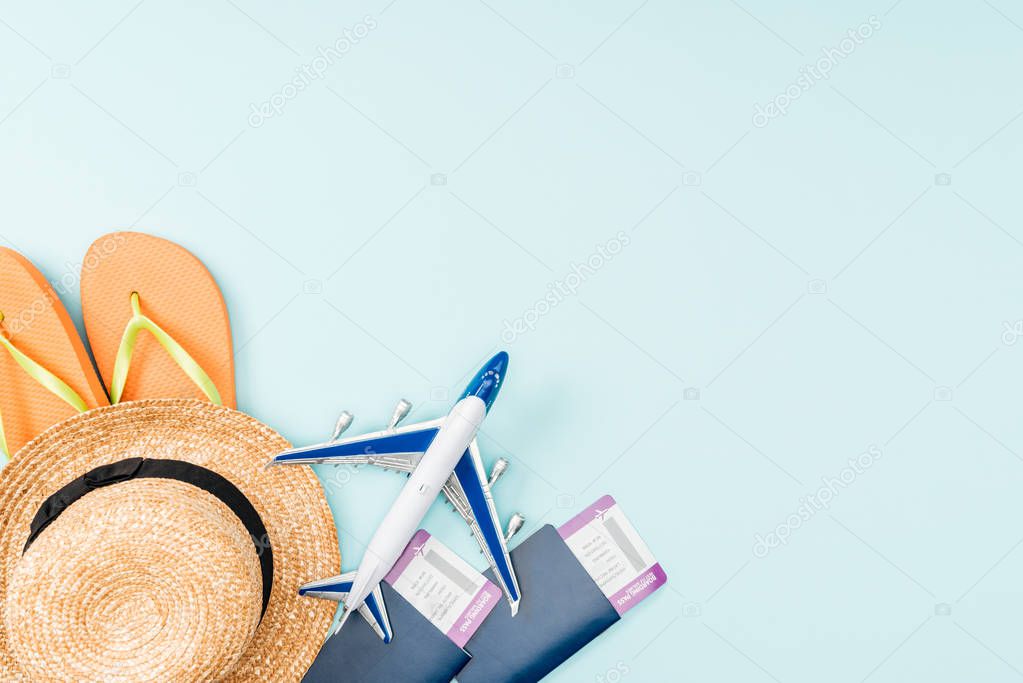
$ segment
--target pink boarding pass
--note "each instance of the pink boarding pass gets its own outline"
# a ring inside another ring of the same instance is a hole
[[[612,496],[606,495],[559,528],[559,534],[621,616],[667,582],[666,575]]]
[[[419,530],[385,579],[399,594],[443,632],[459,647],[463,647],[477,630],[490,612],[501,600],[501,591],[497,586],[424,530]]]

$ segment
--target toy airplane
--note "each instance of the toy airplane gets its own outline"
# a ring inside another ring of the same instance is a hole
[[[353,416],[345,411],[340,417],[331,440],[323,444],[286,451],[276,456],[270,464],[370,464],[409,475],[409,479],[370,541],[357,571],[303,585],[299,594],[342,601],[342,616],[334,635],[340,630],[354,609],[359,611],[386,643],[394,637],[379,586],[414,535],[437,494],[441,492],[468,523],[509,602],[513,617],[519,608],[520,592],[506,544],[525,522],[519,513],[512,516],[506,532],[502,532],[490,489],[508,468],[508,461],[499,458],[488,477],[485,473],[475,436],[495,400],[507,370],[508,354],[501,351],[485,364],[446,417],[407,426],[397,426],[412,408],[409,401],[400,400],[386,430],[346,439],[338,438],[352,424]]]

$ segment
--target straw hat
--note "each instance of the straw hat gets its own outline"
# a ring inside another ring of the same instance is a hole
[[[263,468],[271,456],[289,446],[282,437],[250,416],[196,399],[155,399],[96,409],[59,423],[26,445],[0,475],[0,680],[59,681],[299,681],[315,658],[334,614],[332,602],[300,600],[296,589],[304,582],[336,572],[340,564],[335,527],[320,485],[308,468]]]

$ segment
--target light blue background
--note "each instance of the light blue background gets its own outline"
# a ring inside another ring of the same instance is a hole
[[[1023,318],[1021,195],[1023,8],[1006,0],[930,3],[919,0],[846,3],[394,1],[329,3],[124,1],[98,3],[0,3],[0,234],[56,280],[73,272],[90,241],[109,230],[134,227],[177,240],[208,264],[227,295],[234,327],[241,406],[300,444],[324,439],[342,407],[355,412],[357,430],[381,427],[401,395],[415,401],[419,418],[440,416],[474,367],[499,346],[511,351],[512,373],[481,440],[488,462],[504,455],[513,466],[496,491],[503,516],[522,510],[530,525],[561,522],[605,492],[615,495],[669,572],[671,589],[662,590],[550,678],[556,681],[797,681],[1016,680],[1022,677],[1023,542],[1023,346],[1003,327]],[[401,481],[379,471],[326,481],[341,532],[345,567],[351,569]],[[368,16],[376,28],[261,127],[250,126],[250,105],[266,101],[318,53]],[[764,558],[754,555],[754,537],[778,528],[813,493],[874,444],[883,455]],[[621,230],[631,243],[512,343],[502,342],[502,331]],[[881,26],[765,126],[753,126],[754,105],[768,103],[873,14]],[[438,503],[425,525],[466,557],[479,558],[460,520]],[[77,291],[65,303],[78,315]]]

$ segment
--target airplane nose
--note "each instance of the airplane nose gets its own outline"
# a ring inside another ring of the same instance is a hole
[[[496,398],[507,371],[509,357],[506,352],[502,351],[491,358],[481,369],[467,388],[462,397],[475,396],[481,399],[485,404],[488,412]]]
[[[503,377],[506,371],[509,359],[507,352],[501,351],[490,359],[486,367],[491,370],[497,373],[499,377]]]

